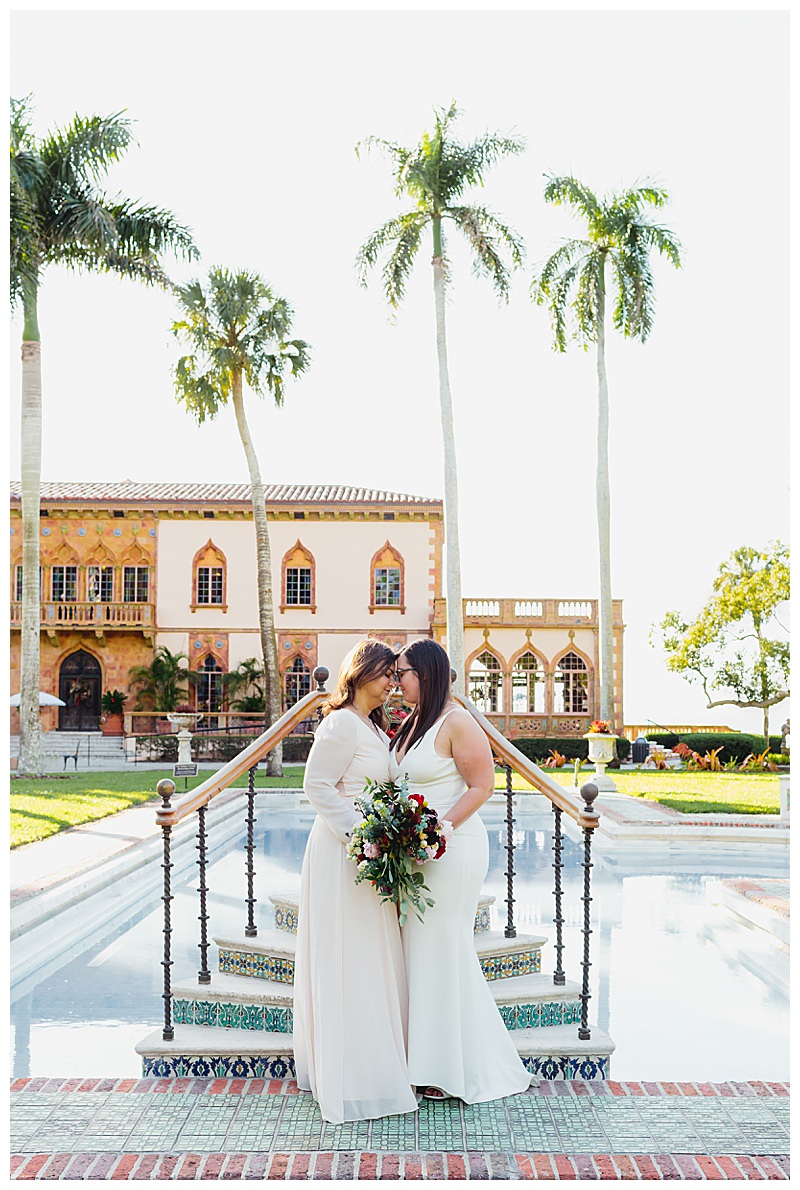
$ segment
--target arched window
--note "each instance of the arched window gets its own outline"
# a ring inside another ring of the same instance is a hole
[[[114,598],[114,573],[113,558],[109,551],[99,544],[91,555],[86,568],[86,598],[88,602],[112,602]]]
[[[138,544],[134,544],[126,553],[123,558],[122,579],[122,598],[123,602],[142,603],[150,602],[150,569],[148,557]]]
[[[51,580],[51,600],[58,603],[78,602],[78,587],[79,559],[77,554],[64,542],[53,558],[50,574]]]
[[[469,676],[469,697],[481,713],[495,713],[501,711],[503,683],[503,675],[500,660],[487,649],[472,661]]]
[[[301,657],[297,655],[284,674],[284,708],[288,709],[311,691],[311,673]]]
[[[195,555],[193,561],[193,572],[192,577],[193,588],[191,611],[212,607],[218,610],[227,611],[226,594],[226,557],[210,539]]]
[[[282,564],[282,596],[280,610],[284,611],[301,607],[312,612],[316,612],[315,595],[315,563],[313,555],[302,544],[299,539],[284,556]]]
[[[588,713],[588,672],[586,664],[578,655],[570,650],[558,663],[554,677],[554,713]]]
[[[218,712],[222,709],[223,701],[222,668],[212,654],[208,654],[198,671],[199,677],[197,683],[197,709],[206,713]]]
[[[515,662],[512,673],[512,713],[545,713],[545,693],[546,689],[544,669],[535,655],[530,651],[526,651]]]
[[[405,613],[404,592],[404,562],[402,557],[387,540],[383,547],[373,556],[370,576],[371,588],[369,609],[371,613],[378,609],[390,608]]]

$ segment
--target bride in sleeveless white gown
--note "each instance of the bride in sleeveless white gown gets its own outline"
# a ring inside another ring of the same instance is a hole
[[[397,670],[405,702],[417,704],[404,734],[399,731],[392,743],[390,774],[397,781],[408,775],[410,793],[419,793],[455,828],[442,859],[426,863],[422,870],[435,906],[427,909],[421,922],[411,913],[402,932],[409,993],[408,1069],[411,1082],[437,1099],[436,1090],[470,1103],[484,1102],[525,1091],[531,1080],[506,1029],[480,967],[473,940],[474,917],[489,858],[487,831],[476,810],[492,793],[495,771],[487,740],[471,716],[450,699],[450,662],[441,646],[427,639],[414,642],[398,657]],[[415,714],[421,737],[413,728]]]
[[[416,1111],[418,1105],[408,1077],[406,1054],[407,996],[402,946],[395,906],[381,902],[371,883],[355,884],[355,867],[345,854],[349,831],[360,818],[352,799],[363,794],[366,778],[384,782],[389,776],[388,738],[369,714],[382,721],[382,707],[394,682],[394,652],[378,641],[365,641],[346,661],[329,704],[333,707],[318,727],[306,768],[304,789],[317,814],[309,835],[302,868],[295,966],[293,1034],[297,1086],[314,1094],[326,1122],[337,1123]]]

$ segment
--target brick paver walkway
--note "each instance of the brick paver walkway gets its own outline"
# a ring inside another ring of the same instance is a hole
[[[314,1101],[291,1081],[167,1079],[52,1080],[16,1079],[11,1088],[11,1175],[13,1179],[107,1180],[465,1179],[631,1180],[780,1180],[789,1178],[789,1085],[784,1083],[544,1083],[523,1095],[476,1106],[423,1101],[417,1114],[333,1126],[322,1121]]]

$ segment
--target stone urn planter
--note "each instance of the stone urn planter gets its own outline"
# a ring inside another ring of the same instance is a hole
[[[198,712],[178,711],[166,714],[168,721],[175,726],[177,732],[178,746],[178,764],[191,763],[191,741],[192,737],[190,729],[201,716]]]
[[[124,722],[122,713],[106,713],[101,716],[100,723],[101,731],[104,736],[120,736],[124,734]]]
[[[616,735],[610,732],[594,732],[590,731],[583,736],[588,741],[589,760],[595,764],[595,775],[594,782],[600,792],[617,792],[617,787],[612,778],[606,774],[606,766],[614,759]]]

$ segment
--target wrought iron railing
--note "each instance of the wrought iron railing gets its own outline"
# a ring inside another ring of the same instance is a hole
[[[208,964],[207,897],[208,832],[207,809],[210,802],[247,772],[246,809],[246,897],[245,937],[257,937],[258,930],[255,914],[254,878],[255,776],[258,764],[302,721],[311,718],[328,696],[324,685],[330,673],[320,666],[313,673],[318,688],[297,702],[278,721],[195,789],[174,800],[175,782],[167,778],[158,782],[157,791],[162,803],[155,817],[163,836],[163,959],[164,1041],[173,1040],[171,976],[171,911],[172,831],[181,821],[196,813],[198,822],[200,955],[198,983],[209,984],[212,978]],[[552,778],[514,747],[468,700],[456,695],[457,701],[472,714],[486,734],[498,764],[504,769],[506,778],[507,919],[504,935],[511,940],[517,935],[514,920],[514,857],[513,772],[550,800],[554,815],[553,854],[556,940],[553,985],[565,985],[564,966],[562,860],[563,842],[562,817],[566,813],[583,832],[583,934],[580,1039],[589,1039],[588,1004],[591,997],[589,973],[590,968],[592,836],[600,818],[593,804],[598,793],[597,786],[588,781],[580,790],[580,798]]]

